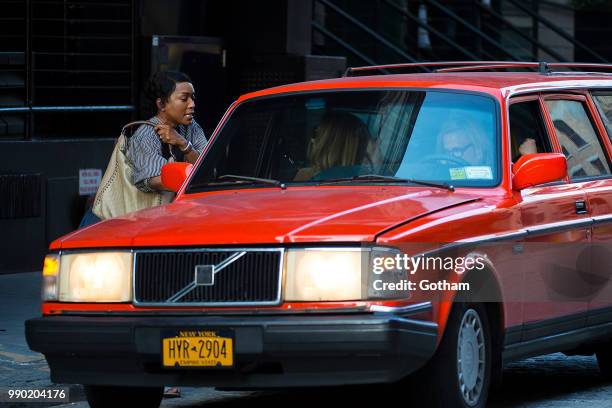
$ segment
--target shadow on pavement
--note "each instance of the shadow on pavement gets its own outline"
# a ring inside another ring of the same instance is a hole
[[[496,408],[517,407],[556,407],[558,402],[572,402],[577,405],[581,403],[594,407],[612,407],[612,384],[601,377],[595,357],[574,356],[570,358],[558,352],[552,355],[544,356],[521,361],[508,366],[504,372],[502,388],[492,396],[490,406]]]
[[[523,408],[566,407],[612,407],[612,384],[608,383],[601,377],[594,357],[566,357],[560,353],[526,360],[509,365],[504,372],[504,381],[501,389],[492,394],[488,406],[492,408],[502,408],[519,407]],[[272,392],[255,392],[236,397],[223,398],[180,406],[185,407],[236,408],[254,404],[269,407],[289,408],[293,405],[319,405],[330,401],[336,404],[340,401],[345,406],[370,406],[375,407],[391,399],[408,402],[412,399],[408,388],[382,386],[358,386],[291,390]],[[420,406],[417,402],[411,406]]]

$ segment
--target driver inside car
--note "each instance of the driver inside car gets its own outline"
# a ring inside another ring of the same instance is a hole
[[[444,156],[448,157],[448,161],[452,163],[467,166],[474,166],[489,165],[492,157],[491,150],[488,145],[487,138],[481,127],[471,119],[466,118],[463,120],[452,120],[444,124],[440,131],[438,141],[440,150]]]

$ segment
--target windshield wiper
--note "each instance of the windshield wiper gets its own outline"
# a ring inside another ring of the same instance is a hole
[[[426,181],[411,179],[402,178],[391,176],[380,175],[374,174],[367,174],[363,175],[359,175],[347,178],[339,178],[326,180],[322,180],[320,184],[337,183],[356,181],[386,181],[393,182],[408,183],[432,187],[440,188],[445,189],[449,191],[454,192],[455,190],[454,186],[447,183],[438,183]]]
[[[445,183],[437,183],[426,181],[411,179],[406,179],[405,178],[406,182],[414,184],[433,187],[445,189],[449,191],[453,192],[455,191],[455,187],[451,184]]]
[[[191,183],[188,187],[189,190],[195,189],[198,190],[202,188],[209,187],[214,187],[220,185],[224,185],[233,184],[237,181],[247,182],[251,184],[267,184],[277,186],[282,189],[286,189],[286,185],[278,180],[245,176],[229,174],[224,175],[220,176],[213,180],[202,182]],[[220,180],[224,182],[219,183]]]
[[[271,185],[278,186],[284,189],[285,188],[285,184],[278,180],[272,179],[254,177],[237,175],[229,174],[224,175],[220,176],[216,180],[230,180],[245,181],[255,183],[269,184]]]

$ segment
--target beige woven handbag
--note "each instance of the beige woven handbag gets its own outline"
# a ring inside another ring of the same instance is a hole
[[[103,176],[95,198],[92,210],[95,215],[102,219],[106,219],[123,215],[135,211],[156,206],[170,202],[174,198],[174,193],[144,193],[132,184],[132,176],[133,168],[127,157],[127,152],[129,148],[129,138],[126,134],[126,130],[137,125],[143,125],[156,126],[152,122],[144,121],[135,121],[124,126],[113,150],[109,163]]]

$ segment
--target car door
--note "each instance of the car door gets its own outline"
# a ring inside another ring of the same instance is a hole
[[[590,217],[586,208],[586,197],[580,185],[565,180],[522,190],[519,197],[523,227],[529,232],[523,244],[523,255],[520,264],[524,271],[523,318],[522,341],[544,338],[566,331],[584,327],[589,303],[582,298],[580,277],[576,267],[588,246],[589,240]],[[511,141],[516,145],[511,149],[517,153],[519,143],[526,138],[535,138],[539,153],[563,150],[555,136],[556,131],[554,123],[548,115],[547,104],[549,100],[540,95],[512,100],[509,110],[511,136]],[[517,129],[530,134],[516,134]]]
[[[593,293],[589,305],[589,315],[588,324],[593,325],[612,321],[612,257],[612,180],[610,160],[612,149],[611,139],[612,131],[612,90],[593,91],[591,98],[587,97],[587,101],[599,138],[596,140],[597,144],[593,146],[590,161],[595,168],[590,168],[593,173],[591,179],[584,182],[585,191],[594,221],[592,237],[592,265],[588,277],[591,284]]]

